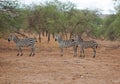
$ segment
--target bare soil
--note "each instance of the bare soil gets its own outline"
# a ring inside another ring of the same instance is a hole
[[[97,40],[99,46],[97,50],[96,58],[93,58],[92,55],[92,50],[90,49],[86,49],[85,52],[85,58],[83,58],[79,57],[80,53],[78,49],[78,55],[77,57],[73,57],[73,52],[72,48],[64,49],[64,56],[61,57],[60,55],[60,51],[56,42],[52,41],[49,43],[48,43],[45,41],[36,44],[36,54],[34,57],[30,57],[29,55],[30,51],[29,48],[24,48],[23,51],[24,55],[22,56],[16,56],[17,52],[15,44],[13,42],[9,43],[5,40],[0,39],[0,84],[120,84],[120,42],[116,42],[104,41]]]

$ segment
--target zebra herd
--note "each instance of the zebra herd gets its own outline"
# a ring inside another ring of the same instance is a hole
[[[55,40],[57,40],[59,44],[59,46],[61,50],[61,56],[63,56],[63,48],[69,47],[73,47],[74,51],[74,56],[77,56],[77,48],[80,47],[80,56],[81,58],[83,53],[83,57],[85,57],[84,50],[84,49],[91,48],[92,48],[94,53],[93,54],[93,58],[95,58],[96,52],[96,50],[98,46],[97,42],[93,40],[88,41],[84,41],[81,37],[80,35],[75,35],[70,39],[72,40],[64,40],[58,35],[56,35],[55,38]]]
[[[88,48],[92,48],[94,53],[93,54],[93,58],[95,58],[96,54],[96,50],[98,46],[97,42],[93,40],[88,41],[84,41],[81,37],[80,35],[75,35],[69,40],[63,40],[60,35],[55,35],[55,41],[58,41],[59,45],[59,47],[61,50],[61,56],[63,56],[63,50],[64,48],[73,47],[74,52],[74,56],[77,56],[77,48],[80,47],[80,56],[81,58],[83,53],[83,57],[85,57],[84,50],[84,49]],[[20,56],[18,55],[22,56],[23,55],[22,51],[22,47],[29,47],[30,46],[31,47],[31,51],[29,55],[30,56],[34,56],[35,54],[35,43],[37,42],[35,38],[26,38],[22,39],[18,38],[15,34],[10,34],[8,38],[9,43],[12,39],[18,48],[18,51],[17,56]]]

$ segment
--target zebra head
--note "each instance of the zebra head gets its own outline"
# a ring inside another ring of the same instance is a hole
[[[77,37],[77,40],[83,42],[83,40],[79,34]]]
[[[82,40],[81,35],[77,34],[78,35],[75,34],[73,35],[72,36],[71,40],[72,38],[72,42],[74,42],[79,45],[79,43],[83,42],[83,38]]]
[[[83,40],[80,35],[76,35],[74,34],[72,38],[73,41],[83,41]]]
[[[58,35],[55,35],[55,41],[57,41],[61,39],[62,38]]]
[[[70,38],[72,42],[76,41],[76,35],[74,34],[73,35],[72,34]]]
[[[12,34],[10,34],[8,38],[8,42],[10,42],[12,39]]]
[[[9,41],[10,43],[11,39],[12,41],[15,36],[14,34],[10,34],[8,38],[8,43]]]

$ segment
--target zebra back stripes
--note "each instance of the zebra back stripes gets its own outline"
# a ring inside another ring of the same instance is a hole
[[[77,45],[75,41],[74,43],[74,41],[70,39],[71,40],[63,40],[59,35],[55,35],[55,41],[58,41],[60,49],[61,49],[61,56],[63,56],[63,48],[73,47],[74,51],[74,56],[78,55],[77,54]]]
[[[96,50],[98,46],[97,42],[93,40],[88,41],[84,41],[81,37],[82,36],[76,35],[78,36],[75,36],[74,40],[77,41],[80,46],[80,55],[81,57],[83,53],[83,56],[85,56],[84,51],[84,49],[91,48],[92,48],[94,53],[93,54],[93,58],[95,58],[96,52]]]
[[[35,52],[35,45],[34,47],[36,40],[37,39],[31,38],[26,38],[22,39],[18,38],[15,34],[10,34],[8,38],[9,43],[11,40],[15,41],[13,42],[17,44],[16,45],[18,48],[18,52],[17,56],[21,55],[22,56],[23,55],[22,50],[21,48],[24,47],[29,47],[30,45],[31,49],[31,54],[30,52],[29,56],[33,55],[32,56],[36,55],[35,54],[34,50]],[[20,55],[20,53],[21,53],[21,54]]]

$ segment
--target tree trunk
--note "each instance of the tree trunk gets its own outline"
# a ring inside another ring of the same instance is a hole
[[[48,44],[50,40],[50,32],[48,32]]]
[[[48,30],[46,30],[46,38],[48,35]]]
[[[40,44],[41,42],[41,32],[39,32],[39,38],[38,36],[39,42]]]
[[[56,36],[54,35],[56,34],[52,33],[53,38]]]
[[[42,34],[43,38],[45,36],[45,32],[43,27],[42,29]]]

